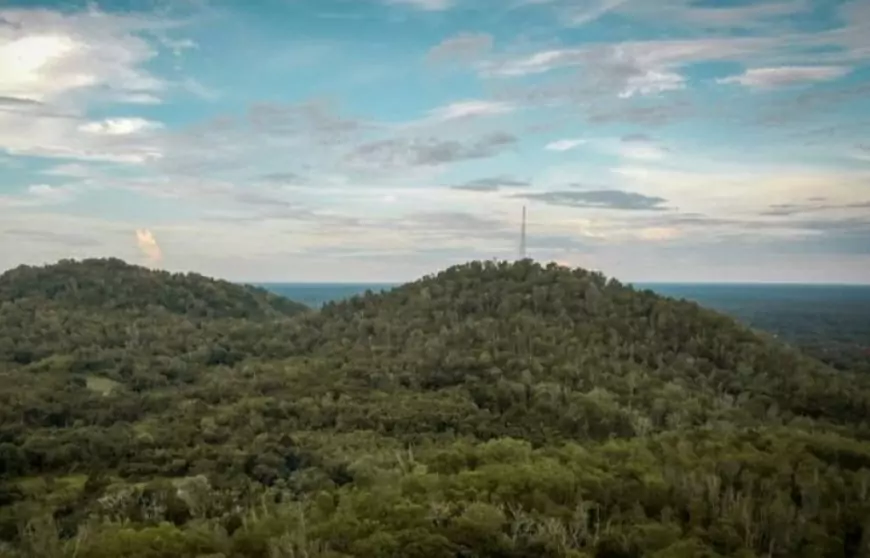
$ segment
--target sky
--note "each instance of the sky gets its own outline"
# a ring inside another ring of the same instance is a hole
[[[468,260],[517,258],[523,205],[528,209],[528,254],[535,259],[598,270],[624,281],[870,283],[870,0],[197,0],[33,1],[0,1],[0,269],[67,258],[118,257],[132,263],[244,281],[394,282],[416,278]]]

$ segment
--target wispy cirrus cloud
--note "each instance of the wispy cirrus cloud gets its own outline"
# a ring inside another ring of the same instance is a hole
[[[561,139],[548,143],[544,148],[549,151],[564,152],[572,150],[580,146],[585,144],[587,140],[583,139]]]
[[[843,66],[784,66],[768,68],[754,68],[748,69],[742,74],[718,79],[717,83],[728,84],[737,84],[752,88],[767,89],[811,82],[830,81],[844,77],[851,72],[851,68]]]
[[[454,4],[454,0],[381,0],[388,5],[401,6],[410,7],[424,11],[435,12],[444,11],[450,9]]]
[[[497,101],[477,100],[461,100],[430,111],[428,121],[443,122],[458,120],[465,120],[478,117],[496,116],[508,114],[515,111],[517,107],[510,103]]]

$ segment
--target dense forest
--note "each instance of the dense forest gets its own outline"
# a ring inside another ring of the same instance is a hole
[[[314,311],[263,291],[196,276],[154,272],[110,259],[13,269],[0,279],[0,557],[134,558],[547,557],[845,557],[870,556],[870,375],[832,366],[697,304],[626,286],[597,272],[524,262],[472,262],[382,293],[367,293]]]
[[[659,284],[649,286],[659,293],[680,298],[686,298],[729,315],[750,326],[775,335],[780,339],[800,348],[804,352],[841,370],[851,369],[870,373],[870,287],[843,285],[716,285],[695,285]]]

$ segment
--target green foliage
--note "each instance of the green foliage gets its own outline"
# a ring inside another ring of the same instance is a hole
[[[258,291],[201,278],[155,273],[110,260],[13,270],[0,278],[0,538],[0,556],[57,557],[492,557],[583,557],[858,556],[870,554],[870,434],[866,422],[870,390],[867,376],[836,370],[701,307],[634,290],[599,274],[531,263],[472,262],[379,295],[370,293],[310,313]]]

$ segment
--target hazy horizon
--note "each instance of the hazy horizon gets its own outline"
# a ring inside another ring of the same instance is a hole
[[[537,259],[600,270],[625,282],[682,283],[870,284],[870,146],[861,131],[870,128],[870,3],[865,0],[515,0],[306,0],[241,3],[229,1],[6,0],[0,17],[0,269],[72,258],[112,256],[158,268],[188,270],[236,281],[332,282],[353,276],[356,282],[402,282],[469,260],[512,259],[517,254],[522,206],[528,206],[528,250]]]
[[[686,282],[673,281],[669,282],[651,281],[619,281],[623,283],[644,286],[651,285],[674,286],[720,286],[724,287],[731,286],[744,286],[749,287],[768,286],[773,287],[777,286],[796,287],[870,287],[870,283],[826,283],[772,282],[714,282],[710,281]],[[355,281],[234,281],[238,283],[259,286],[277,286],[286,285],[304,287],[309,286],[313,287],[330,286],[399,286],[417,279],[410,279],[405,281],[379,281],[375,282]]]

